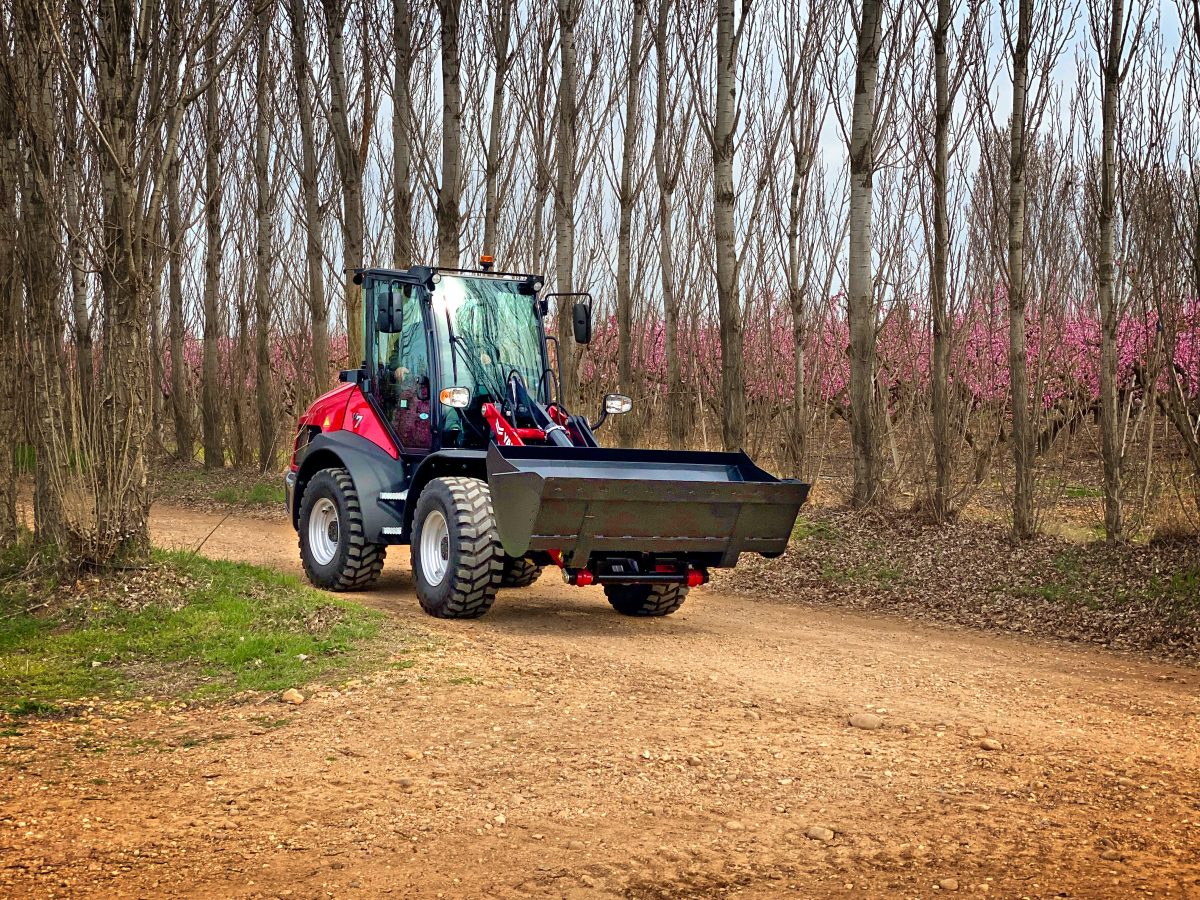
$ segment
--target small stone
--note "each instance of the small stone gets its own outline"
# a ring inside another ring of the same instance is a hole
[[[494,817],[494,820],[498,825],[502,826],[506,824],[506,818],[504,814],[499,814]]]
[[[414,760],[418,760],[423,758],[424,754],[422,751],[412,748],[404,749],[404,755],[407,759]]]
[[[754,720],[759,720],[761,717],[759,713],[755,710],[751,709],[746,709],[744,715],[745,717]]]
[[[568,849],[576,851],[580,851],[585,849],[585,845],[582,841],[576,840],[570,840],[567,845]]]
[[[745,825],[741,822],[737,820],[729,820],[724,823],[724,829],[731,831],[740,831],[745,829]]]
[[[400,788],[404,790],[410,790],[414,787],[414,782],[412,778],[402,777],[398,779],[397,783]]]
[[[808,828],[805,833],[809,839],[826,842],[833,840],[835,835],[833,830],[823,826],[813,825]]]
[[[1100,859],[1107,861],[1121,861],[1124,859],[1124,855],[1121,851],[1113,849],[1104,850],[1100,855]]]
[[[865,730],[877,730],[882,726],[883,722],[881,717],[872,713],[861,713],[853,715],[849,719],[849,725],[853,727]]]
[[[982,739],[988,735],[988,731],[986,727],[982,726],[972,726],[968,731],[969,738]]]
[[[687,764],[694,767],[702,765],[702,760],[698,756],[692,755],[687,758]]]
[[[984,750],[993,751],[1003,750],[1003,746],[1001,742],[993,738],[985,738],[979,742],[979,747]]]
[[[281,701],[289,704],[298,705],[305,702],[305,696],[295,688],[289,688],[281,694]]]
[[[939,881],[938,885],[942,890],[951,891],[957,891],[959,888],[959,881],[955,878],[952,877],[948,878],[944,878]]]

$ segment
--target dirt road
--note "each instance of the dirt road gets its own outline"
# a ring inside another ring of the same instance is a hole
[[[48,723],[28,729],[0,777],[0,896],[627,896],[636,897],[828,895],[1200,896],[1200,672],[1080,649],[838,614],[699,591],[669,620],[637,621],[612,614],[599,591],[565,588],[552,573],[530,590],[503,593],[489,616],[475,622],[438,622],[422,616],[412,592],[405,547],[396,549],[378,591],[357,598],[386,611],[435,646],[412,665],[335,688],[310,685],[310,700],[295,708],[270,699],[113,719],[102,707],[86,725]],[[296,570],[295,536],[284,522],[228,519],[207,542],[204,553]],[[157,507],[151,524],[159,545],[195,545],[220,517]],[[849,726],[848,717],[870,711],[882,722],[875,731]]]

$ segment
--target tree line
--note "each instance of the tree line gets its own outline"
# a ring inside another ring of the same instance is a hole
[[[814,478],[828,465],[830,434],[847,429],[855,506],[883,504],[900,478],[939,522],[953,519],[988,475],[1009,459],[1014,534],[1027,539],[1038,529],[1039,457],[1092,416],[1098,424],[1107,537],[1128,538],[1148,456],[1168,442],[1200,504],[1200,10],[1195,0],[1128,4],[1123,0],[705,0],[559,0],[545,4],[498,0],[201,0],[0,0],[0,329],[0,416],[20,427],[0,448],[0,473],[33,464],[37,539],[97,564],[146,549],[153,459],[276,468],[297,412],[362,357],[361,301],[346,270],[362,265],[468,265],[490,253],[503,269],[545,273],[555,291],[594,290],[603,319],[595,347],[575,348],[564,308],[554,317],[567,402],[594,404],[601,373],[638,401],[640,412],[619,421],[619,441],[754,448],[794,474]],[[0,535],[11,541],[18,523],[17,477],[3,479]]]

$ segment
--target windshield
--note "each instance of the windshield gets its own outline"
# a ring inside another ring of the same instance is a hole
[[[543,379],[545,364],[542,350],[543,326],[533,310],[533,297],[519,293],[520,282],[444,274],[432,293],[431,311],[438,342],[443,387],[459,386],[471,389],[473,401],[480,397],[501,400],[505,394],[508,376],[514,370],[520,374],[531,396],[542,402],[549,400],[544,390],[550,378]],[[448,429],[459,425],[452,414],[446,423]]]

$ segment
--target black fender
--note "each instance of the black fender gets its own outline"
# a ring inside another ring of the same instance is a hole
[[[380,499],[383,493],[400,493],[405,489],[407,480],[406,465],[403,459],[395,459],[377,445],[361,436],[346,430],[317,434],[297,455],[298,468],[291,514],[293,527],[298,529],[299,510],[307,481],[321,469],[342,467],[348,470],[357,491],[363,516],[364,536],[369,543],[395,543],[401,536],[397,530],[385,535],[384,530],[405,528],[403,506],[399,502]]]
[[[428,482],[438,477],[451,476],[473,477],[487,481],[486,462],[486,450],[443,450],[428,454],[419,463],[407,487],[408,493],[403,516],[404,542],[408,542],[411,532],[414,513],[420,493]]]

